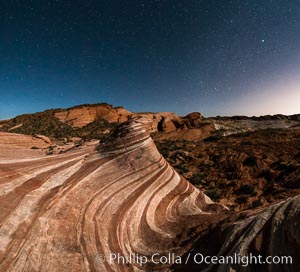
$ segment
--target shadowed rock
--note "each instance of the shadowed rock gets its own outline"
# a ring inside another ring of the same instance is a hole
[[[299,258],[300,246],[300,196],[297,196],[271,206],[263,210],[255,212],[248,211],[230,216],[216,227],[208,232],[201,235],[192,249],[182,259],[186,259],[188,254],[191,254],[188,263],[184,265],[173,266],[174,271],[201,271],[224,272],[238,271],[247,272],[285,272],[292,271],[296,272],[300,271],[300,262]],[[228,261],[226,264],[212,264],[210,265],[198,264],[194,261],[200,261],[199,253],[205,256],[217,256],[221,261],[224,256],[230,260],[241,259],[236,263]],[[274,258],[274,263],[271,259]]]

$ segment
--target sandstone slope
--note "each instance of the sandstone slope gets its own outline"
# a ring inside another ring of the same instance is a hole
[[[161,254],[172,252],[181,255],[189,249],[194,236],[208,224],[215,223],[225,216],[220,212],[226,210],[223,206],[216,204],[174,171],[158,152],[150,136],[151,122],[134,120],[123,125],[104,143],[95,152],[95,146],[86,146],[68,153],[29,160],[23,160],[21,155],[13,160],[0,163],[0,206],[0,271],[122,271],[143,270],[147,268],[119,264],[95,263],[98,254],[109,255],[110,252],[126,255],[137,253],[147,256],[157,252]]]
[[[18,134],[14,133],[0,132],[0,158],[16,158],[21,156],[25,157],[28,156],[29,158],[33,156],[39,156],[45,153],[40,149],[45,149],[49,147],[52,143],[49,138],[41,135],[37,135],[33,136]]]

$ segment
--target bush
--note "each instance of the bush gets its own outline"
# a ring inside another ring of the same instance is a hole
[[[248,157],[248,158],[244,160],[243,165],[245,166],[247,166],[251,167],[256,166],[257,162],[256,164],[256,160],[255,157],[251,157],[252,156]]]
[[[222,136],[218,135],[213,135],[211,136],[210,136],[204,139],[203,141],[206,142],[216,142],[220,140]]]
[[[159,150],[161,154],[164,158],[168,158],[169,154],[169,152],[168,148],[164,147],[161,147],[163,148],[159,148],[161,149]]]
[[[238,198],[237,197],[236,202],[239,204],[243,204],[247,203],[247,201],[248,197],[244,196],[242,196]]]
[[[216,200],[220,199],[220,191],[217,189],[210,189],[212,190],[207,190],[206,189],[205,194],[210,197],[213,201],[218,201]]]
[[[175,166],[177,171],[178,171],[179,174],[183,174],[188,172],[188,170],[185,165],[181,164]]]
[[[261,206],[262,206],[263,202],[262,204],[261,200],[257,200],[252,203],[252,207],[255,208]]]
[[[250,195],[254,193],[254,186],[250,184],[244,184],[246,185],[241,185],[239,189],[235,192],[239,195],[243,195],[242,194],[246,195]]]
[[[195,173],[197,174],[193,174],[191,178],[189,178],[189,180],[192,184],[197,185],[202,184],[203,178],[205,177],[204,173]]]

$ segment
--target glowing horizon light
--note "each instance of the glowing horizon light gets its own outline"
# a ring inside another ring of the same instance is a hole
[[[248,94],[238,98],[235,102],[237,104],[234,107],[236,111],[241,112],[238,114],[253,115],[267,115],[282,114],[287,115],[300,114],[300,78],[296,78],[286,77],[287,78],[282,78],[276,81],[271,84],[267,84],[263,86],[257,87]]]

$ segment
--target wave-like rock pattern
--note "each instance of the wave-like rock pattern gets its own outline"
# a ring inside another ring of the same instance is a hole
[[[144,271],[169,269],[169,264],[159,264],[154,267],[152,262],[141,265],[137,262],[130,263],[102,261],[102,256],[109,258],[111,253],[127,256],[136,255],[151,257],[155,252],[164,255],[171,253],[182,256],[193,247],[200,234],[216,225],[228,215],[226,207],[212,202],[209,198],[179,175],[174,170],[159,153],[149,134],[152,123],[144,118],[134,118],[120,126],[104,143],[100,143],[99,147],[87,146],[63,154],[31,159],[15,159],[0,162],[0,271]]]
[[[137,264],[133,265],[94,262],[99,254],[108,256],[112,253],[119,253],[124,256],[137,253],[148,257],[155,253],[163,254],[171,252],[181,255],[191,247],[190,242],[200,229],[219,220],[224,207],[216,204],[176,173],[158,152],[148,132],[151,128],[151,123],[142,118],[133,120],[122,125],[97,151],[92,147],[85,147],[69,153],[29,160],[16,159],[12,161],[5,161],[0,164],[0,202],[1,206],[0,217],[0,271],[129,271],[145,269]]]

